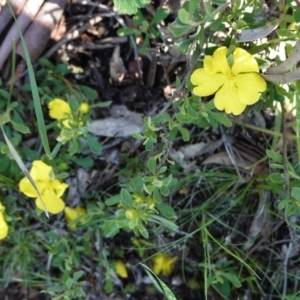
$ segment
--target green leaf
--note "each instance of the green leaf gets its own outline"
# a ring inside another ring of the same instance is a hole
[[[179,122],[183,123],[187,123],[192,121],[193,119],[193,117],[191,115],[187,114],[180,113],[176,113],[176,117]]]
[[[82,271],[78,271],[74,273],[73,279],[76,281],[78,281],[78,279],[85,273]]]
[[[286,216],[288,216],[299,215],[299,210],[298,206],[294,204],[289,204],[291,205],[287,205],[285,211]]]
[[[143,188],[143,180],[141,176],[137,176],[134,180],[132,184],[134,188],[135,192],[141,193]]]
[[[266,153],[268,157],[272,159],[276,162],[278,163],[282,163],[283,161],[283,156],[281,154],[277,153],[272,149],[268,149],[267,151],[266,149]]]
[[[278,207],[281,211],[282,210],[289,204],[290,200],[291,199],[284,199],[280,201],[278,205]]]
[[[151,217],[154,219],[158,220],[161,224],[170,229],[174,231],[178,229],[178,226],[172,222],[164,218],[157,215],[153,215],[152,213]]]
[[[280,29],[276,31],[278,36],[280,37],[278,38],[285,39],[293,39],[297,37],[293,34],[293,32],[292,34],[290,30],[286,29]]]
[[[149,194],[150,194],[154,191],[156,187],[153,185],[148,184],[144,184],[143,187],[145,191]]]
[[[136,139],[142,140],[146,138],[145,137],[139,133],[133,133],[132,136],[133,137]]]
[[[162,290],[164,294],[167,299],[168,300],[177,300],[174,294],[173,293],[163,281],[157,276],[155,274],[150,268],[145,265],[141,263],[139,263],[145,270],[149,277],[151,278],[155,285],[159,284],[158,290]]]
[[[79,85],[80,88],[83,93],[88,99],[92,101],[98,98],[98,94],[97,91],[87,86],[83,85]]]
[[[296,23],[300,23],[300,11],[298,7],[297,8],[293,10],[293,16]]]
[[[108,238],[110,237],[114,237],[119,231],[119,228],[118,228],[116,223],[115,220],[106,220],[102,226],[101,227],[101,228],[103,231],[104,236]]]
[[[187,24],[193,26],[193,27],[199,25],[199,22],[197,22],[193,21],[193,17],[188,11],[183,8],[182,8],[178,10],[178,17],[180,21],[184,24]]]
[[[91,105],[91,108],[97,107],[104,108],[102,107],[107,107],[113,102],[111,101],[103,101],[105,102],[100,102],[96,104]]]
[[[284,169],[282,164],[272,164],[271,162],[270,167],[271,168],[275,169],[279,169],[283,170]]]
[[[68,290],[69,288],[69,291],[72,287],[74,283],[74,282],[73,278],[68,278],[66,282],[65,283],[65,284]]]
[[[126,189],[122,188],[121,192],[122,202],[121,200],[122,204],[126,207],[126,206],[130,206],[129,207],[133,205],[133,201],[131,196],[129,192]]]
[[[186,25],[179,25],[175,23],[171,24],[170,24],[168,28],[174,36],[175,37],[179,37],[183,35],[189,31],[190,30],[194,28],[196,26]]]
[[[139,223],[137,227],[139,231],[142,235],[143,237],[147,239],[149,238],[149,234],[146,228],[140,223]]]
[[[170,190],[167,186],[163,185],[160,189],[161,194],[164,196],[168,196],[170,194]]]
[[[163,203],[159,203],[155,205],[157,206],[156,207],[163,216],[167,218],[172,218],[175,214],[175,212],[173,208],[168,205],[167,205]]]
[[[158,10],[153,17],[153,18],[150,23],[150,25],[153,25],[158,23],[165,19],[169,14],[169,10],[167,9],[162,8]]]
[[[238,288],[242,286],[240,281],[236,275],[231,273],[225,272],[227,273],[222,273],[222,276],[232,283],[236,288]]]
[[[147,163],[148,168],[152,174],[155,174],[156,170],[156,164],[157,166],[156,161],[157,160],[153,157],[151,157],[148,161],[148,165]]]
[[[222,283],[219,282],[213,285],[218,292],[224,297],[225,297],[227,300],[230,294],[230,284],[228,280],[224,280],[224,282]]]
[[[30,131],[28,127],[23,124],[18,123],[11,120],[12,126],[13,124],[14,129],[24,134],[30,133]]]
[[[68,150],[70,155],[73,156],[76,152],[77,154],[77,152],[79,148],[78,144],[78,140],[76,139],[72,140],[70,143],[69,148]]]
[[[297,200],[300,201],[300,188],[298,187],[293,187],[291,192],[291,196]]]
[[[105,199],[105,204],[108,206],[112,206],[117,204],[121,202],[122,198],[121,195],[116,195],[112,197],[107,199],[106,201]]]
[[[8,100],[10,98],[10,94],[6,91],[1,89],[0,92],[0,96],[4,98],[6,100]]]
[[[127,28],[121,28],[118,30],[117,31],[117,35],[121,37],[125,36],[134,35],[135,35],[136,31],[136,30],[129,28],[125,27]]]
[[[208,114],[217,121],[227,127],[231,127],[232,125],[232,124],[229,119],[225,113],[218,113],[210,111],[207,111]]]
[[[187,142],[187,140],[188,142],[190,138],[189,134],[189,131],[185,128],[180,126],[178,126],[178,130],[179,130],[182,136],[183,141]]]
[[[283,176],[281,175],[283,174],[277,173],[273,173],[269,175],[269,178],[275,183],[279,183],[281,184],[285,182],[285,180]]]
[[[87,141],[89,145],[89,147],[92,153],[96,154],[100,154],[102,150],[102,148],[99,142],[90,134],[86,134]]]
[[[190,0],[189,3],[189,14],[192,15],[193,15],[197,8],[200,3],[200,0]]]
[[[137,13],[138,8],[141,8],[147,5],[148,4],[150,4],[151,0],[114,0],[114,5],[118,12],[130,15]]]
[[[84,157],[80,158],[74,158],[76,159],[72,158],[72,159],[76,164],[84,168],[89,168],[93,167],[94,163],[94,161],[92,157]]]

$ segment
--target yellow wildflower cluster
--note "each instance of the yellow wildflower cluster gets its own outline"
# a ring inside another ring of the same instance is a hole
[[[49,112],[50,117],[57,120],[61,120],[64,127],[69,128],[71,128],[69,124],[76,124],[76,118],[73,117],[70,105],[65,101],[61,99],[57,98],[55,98],[48,104]],[[89,109],[90,109],[89,104],[84,102],[80,104],[78,109],[79,115],[80,116],[77,117],[77,122],[81,123],[82,115],[88,113]],[[79,124],[82,125],[84,124]]]
[[[204,59],[204,67],[197,69],[191,74],[191,83],[196,86],[193,90],[194,95],[203,97],[215,94],[214,102],[215,106],[218,110],[224,110],[227,114],[231,113],[235,115],[241,114],[245,109],[247,105],[251,105],[255,103],[259,100],[261,92],[266,91],[266,82],[263,77],[258,74],[259,67],[254,57],[244,50],[240,48],[236,48],[232,55],[233,63],[229,64],[227,57],[227,47],[221,47],[214,51],[213,56],[206,56]]]
[[[55,214],[59,213],[63,210],[65,206],[64,202],[61,198],[68,186],[67,184],[62,182],[55,178],[54,172],[52,167],[47,165],[42,160],[37,160],[32,163],[32,167],[30,171],[30,174],[40,194],[48,212]],[[19,188],[22,193],[31,198],[35,198],[35,204],[39,209],[44,210],[44,206],[38,196],[36,191],[26,176],[19,182]]]

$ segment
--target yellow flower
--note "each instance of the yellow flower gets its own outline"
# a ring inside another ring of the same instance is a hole
[[[50,117],[51,117],[58,120],[63,120],[62,122],[65,127],[70,128],[69,122],[70,118],[72,115],[71,113],[71,109],[68,103],[62,99],[56,98],[50,102],[48,103],[49,113]]]
[[[130,220],[135,221],[138,219],[138,214],[137,210],[133,208],[130,208],[126,210],[125,213],[126,218]]]
[[[4,218],[4,213],[3,213],[5,209],[5,208],[1,203],[0,201],[0,240],[5,238],[7,236],[8,232],[8,226]]]
[[[84,102],[80,104],[78,109],[80,113],[85,114],[89,111],[90,107],[88,103]]]
[[[122,278],[128,278],[128,273],[126,268],[122,260],[120,259],[119,258],[116,262],[115,269],[117,274]]]
[[[204,68],[197,69],[191,74],[191,83],[196,86],[193,90],[193,93],[198,96],[204,97],[216,93],[214,100],[215,107],[219,110],[224,110],[227,114],[231,113],[235,115],[241,114],[245,109],[247,105],[251,105],[259,101],[260,93],[266,90],[266,81],[258,74],[259,68],[257,63],[253,56],[241,48],[236,48],[233,54],[233,63],[231,68],[226,57],[227,51],[227,47],[220,47],[214,52],[213,56],[206,56],[204,59]]]
[[[68,103],[62,99],[56,98],[55,99],[51,101],[48,105],[49,111],[49,115],[54,119],[60,120],[67,119],[70,117],[71,113],[71,109]]]
[[[42,199],[48,211],[53,214],[56,214],[64,210],[65,205],[61,197],[65,191],[67,189],[68,185],[59,181],[60,180],[55,179],[54,173],[52,167],[39,160],[32,162],[32,167],[30,171],[30,174],[36,185],[42,197]],[[24,177],[19,183],[19,188],[22,193],[29,197],[37,199],[35,201],[36,205],[39,209],[44,210],[44,207],[37,194],[27,177]]]
[[[87,212],[85,208],[79,207],[74,208],[68,207],[66,206],[64,210],[64,214],[66,219],[66,221],[68,225],[71,230],[75,230],[76,229],[76,225],[74,224],[72,225],[68,224],[75,220],[79,217],[83,215]]]
[[[177,259],[177,257],[172,257],[165,253],[159,253],[152,258],[153,268],[153,272],[157,275],[159,275],[161,273],[165,276],[170,276],[174,268],[174,265]]]
[[[71,120],[71,124],[78,123],[83,127],[84,123],[79,121],[82,119],[79,115],[78,120],[74,120],[74,118],[72,114],[70,105],[65,101],[61,99],[57,98],[55,98],[48,104],[49,112],[50,117],[51,117],[58,120],[62,120],[63,125],[68,128],[72,128],[70,126],[70,122]],[[84,102],[79,105],[78,111],[82,114],[86,114],[89,110],[90,107],[88,103]]]

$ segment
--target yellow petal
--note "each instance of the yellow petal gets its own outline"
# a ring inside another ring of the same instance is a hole
[[[237,115],[241,114],[245,109],[246,108],[246,104],[242,103],[239,99],[239,95],[237,87],[234,84],[233,80],[228,80],[216,94],[214,100],[215,107],[219,110],[223,111],[224,109],[227,114],[233,113],[231,114]]]
[[[70,119],[66,119],[62,121],[62,123],[64,126],[65,127],[70,129],[71,128],[69,124]]]
[[[235,74],[253,72],[257,72],[259,71],[259,67],[254,57],[246,51],[245,50],[240,48],[236,48],[236,49],[233,53],[234,62],[232,68],[232,73]]]
[[[4,217],[3,213],[0,213],[0,240],[5,238],[7,236],[8,232],[8,226],[4,218]]]
[[[66,206],[64,210],[64,214],[66,219],[67,224],[68,224],[77,219],[78,217],[83,215],[86,214],[86,209],[81,207],[71,208]],[[71,230],[75,230],[76,228],[76,226],[74,225],[68,225]]]
[[[56,179],[55,180],[50,183],[52,183],[52,187],[57,197],[61,197],[65,191],[68,187],[68,184],[62,182]]]
[[[19,183],[19,190],[24,194],[29,197],[36,197],[36,193],[33,187],[27,178],[28,177],[25,177],[21,179]]]
[[[227,48],[225,47],[221,47],[217,49],[216,49],[213,55],[214,56],[206,56],[204,59],[204,68],[206,73],[210,74],[221,73],[225,75],[229,74],[230,72],[230,68],[227,59],[226,55],[227,53]]]
[[[67,117],[71,115],[71,109],[68,103],[65,101],[61,99],[57,98],[53,99],[48,105],[49,111],[49,115],[53,118],[59,120],[69,118]]]
[[[37,197],[37,194],[35,190],[29,180],[25,177],[19,182],[19,187],[20,191],[28,197],[32,197],[33,198]]]
[[[65,206],[63,200],[56,195],[53,190],[47,190],[41,195],[47,209],[49,213],[56,214],[62,212]],[[44,207],[42,203],[38,197],[35,202],[37,207],[42,210],[44,210]]]
[[[201,69],[197,69],[193,72],[191,76],[191,80],[192,84],[197,86],[193,89],[193,93],[198,96],[202,97],[214,94],[224,83],[226,78],[225,75],[221,74],[213,74],[213,75],[206,73],[204,69],[202,67]]]
[[[172,257],[165,253],[159,253],[152,258],[153,268],[153,272],[157,275],[159,275],[161,273],[165,276],[170,276],[174,268],[175,263],[177,259],[177,257]]]
[[[122,260],[120,260],[120,259],[116,261],[115,270],[116,268],[116,273],[122,278],[128,278],[128,273],[126,268]]]
[[[51,179],[54,178],[53,168],[42,161],[41,160],[37,160],[32,163],[32,167],[30,171],[30,174],[34,181],[38,180],[41,181],[46,181]]]
[[[259,99],[260,97],[260,93],[266,90],[266,86],[267,86],[266,82],[263,77],[256,73],[249,73],[245,74],[237,74],[233,80],[238,89],[239,98],[242,103],[249,105],[256,103]]]

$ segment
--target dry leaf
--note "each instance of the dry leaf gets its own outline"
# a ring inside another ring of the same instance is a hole
[[[111,117],[108,118],[99,120],[92,121],[94,122],[88,124],[89,131],[93,134],[98,136],[115,137],[128,137],[137,132],[138,133],[142,132],[143,122],[140,120],[136,120],[134,121],[127,118],[121,117],[117,118]]]

